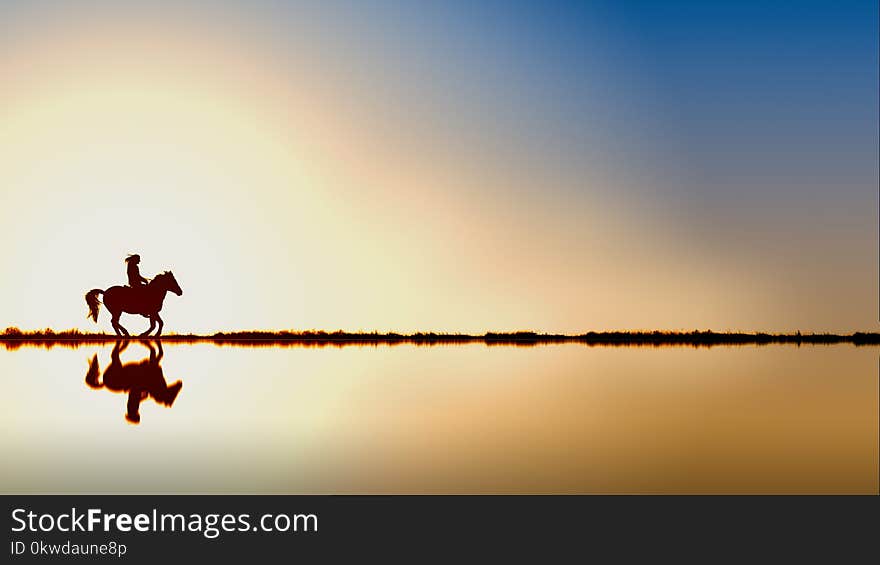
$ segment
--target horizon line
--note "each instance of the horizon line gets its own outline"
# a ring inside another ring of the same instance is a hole
[[[420,332],[406,334],[394,332],[356,332],[313,330],[257,330],[222,332],[210,334],[184,334],[172,333],[159,336],[138,335],[122,336],[100,332],[83,332],[77,328],[57,332],[51,329],[24,331],[17,328],[8,328],[0,334],[0,341],[9,349],[27,345],[50,347],[54,345],[77,347],[81,345],[107,343],[119,340],[154,340],[172,343],[211,343],[215,345],[268,346],[381,345],[409,344],[424,345],[445,345],[475,343],[524,346],[560,343],[573,343],[598,346],[608,345],[633,346],[683,346],[800,344],[813,345],[851,344],[856,346],[880,345],[880,332],[854,332],[850,334],[816,333],[716,332],[712,330],[674,331],[657,330],[645,331],[593,331],[577,334],[541,333],[532,331],[469,333]]]

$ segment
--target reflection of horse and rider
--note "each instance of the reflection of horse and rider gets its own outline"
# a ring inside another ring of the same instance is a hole
[[[148,341],[141,341],[149,350],[149,357],[137,362],[123,364],[119,355],[128,345],[129,341],[118,340],[115,345],[111,354],[111,364],[104,370],[102,378],[96,353],[92,359],[84,382],[93,389],[105,388],[114,392],[128,392],[126,420],[135,424],[140,422],[139,408],[142,401],[152,396],[154,401],[167,407],[171,407],[182,387],[180,379],[169,386],[166,381],[160,364],[163,354],[161,342],[156,340],[157,351]]]
[[[128,286],[113,286],[105,290],[93,289],[84,296],[89,309],[89,315],[96,323],[101,300],[97,297],[103,293],[103,302],[111,314],[111,322],[117,335],[130,336],[129,332],[120,324],[119,319],[122,313],[138,314],[150,319],[150,328],[139,335],[146,336],[158,326],[156,336],[160,336],[164,323],[159,315],[166,293],[170,291],[180,296],[183,292],[170,270],[157,275],[151,280],[144,278],[139,272],[140,255],[134,254],[128,256],[125,260],[127,267]]]

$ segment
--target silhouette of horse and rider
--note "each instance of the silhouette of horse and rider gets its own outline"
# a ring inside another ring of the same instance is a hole
[[[151,344],[145,340],[141,342],[149,349],[149,357],[137,362],[123,364],[119,355],[129,344],[129,340],[117,340],[111,354],[111,364],[104,370],[102,378],[96,353],[92,358],[85,380],[86,384],[93,389],[105,388],[113,392],[128,392],[127,409],[125,417],[128,422],[135,424],[140,422],[140,403],[150,397],[156,402],[167,407],[171,407],[182,387],[180,379],[169,386],[166,381],[160,363],[163,356],[161,341],[156,340],[157,352]]]
[[[129,332],[118,322],[122,313],[138,314],[150,320],[150,328],[139,335],[146,336],[158,326],[157,337],[161,335],[164,323],[159,314],[167,292],[172,292],[180,296],[183,292],[171,271],[166,271],[149,280],[141,276],[139,269],[140,256],[134,253],[126,258],[128,281],[128,286],[113,286],[105,290],[92,289],[84,296],[89,309],[88,317],[97,322],[100,303],[99,295],[103,295],[103,302],[111,314],[111,323],[117,335],[129,337]]]

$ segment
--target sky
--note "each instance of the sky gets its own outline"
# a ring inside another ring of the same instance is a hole
[[[96,325],[86,318],[85,291],[125,283],[125,255],[139,252],[143,275],[172,270],[185,294],[167,297],[162,313],[167,333],[265,328],[475,332],[523,330],[558,332],[624,329],[810,331],[877,330],[878,314],[878,17],[876,2],[443,2],[130,1],[0,1],[0,223],[6,234],[0,273],[0,327],[111,330],[105,311]],[[123,325],[139,331],[148,325],[140,318],[123,317]]]

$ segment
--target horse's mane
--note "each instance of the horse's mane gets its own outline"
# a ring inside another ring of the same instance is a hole
[[[159,274],[158,274],[154,277],[151,279],[149,284],[153,284],[155,282],[173,275],[172,275],[171,271],[165,271]]]

